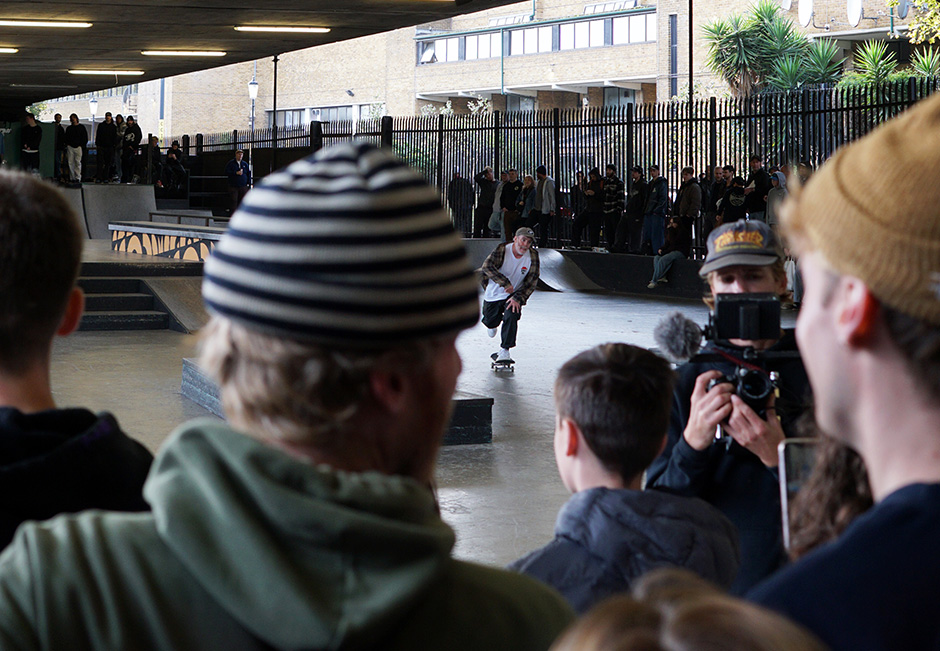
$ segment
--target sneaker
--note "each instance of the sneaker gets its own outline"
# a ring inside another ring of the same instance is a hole
[[[669,282],[667,278],[663,277],[663,278],[658,279],[657,283],[667,283]]]
[[[657,287],[657,282],[653,281],[651,281],[647,286],[648,289],[653,289]]]
[[[605,254],[610,252],[604,247],[593,247],[593,252],[599,253],[603,253]]]
[[[494,338],[495,337],[497,333],[497,329],[495,328],[487,328],[487,333],[490,338]]]
[[[495,359],[497,361],[510,361],[511,359],[509,350],[504,349],[500,349]]]
[[[493,361],[496,361],[499,355],[499,353],[497,352],[495,352],[490,355],[490,356]]]

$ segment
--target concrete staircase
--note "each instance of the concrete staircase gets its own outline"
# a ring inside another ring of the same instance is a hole
[[[130,330],[146,330],[167,329],[169,325],[169,314],[158,305],[153,294],[142,280],[137,278],[117,277],[83,277],[77,282],[86,294],[86,308],[79,327],[79,331]]]

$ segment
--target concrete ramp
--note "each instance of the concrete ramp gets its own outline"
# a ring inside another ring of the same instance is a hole
[[[479,269],[482,265],[486,258],[502,241],[496,238],[476,238],[474,239],[464,239],[463,242],[472,266],[475,269]]]
[[[66,198],[69,204],[75,212],[79,220],[82,231],[87,236],[89,235],[85,217],[82,193],[81,188],[72,188],[64,187],[59,189]]]
[[[90,239],[112,239],[107,225],[112,221],[149,221],[151,212],[156,211],[154,187],[149,185],[123,184],[119,185],[99,184],[84,184],[82,190],[87,228]]]
[[[604,288],[589,279],[579,267],[570,259],[555,249],[539,249],[540,273],[540,279],[539,288],[563,292],[575,292],[604,291]]]

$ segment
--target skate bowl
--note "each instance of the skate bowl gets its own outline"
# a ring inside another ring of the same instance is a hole
[[[74,211],[80,223],[80,227],[87,237],[89,235],[85,217],[82,193],[81,189],[76,187],[74,188],[65,187],[60,189],[67,201]]]
[[[562,292],[590,292],[605,291],[605,288],[591,280],[571,258],[554,249],[539,249],[540,275],[539,288]]]

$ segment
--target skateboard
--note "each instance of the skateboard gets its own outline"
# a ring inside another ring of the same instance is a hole
[[[493,353],[491,356],[492,361],[491,366],[492,370],[497,373],[501,371],[509,370],[510,372],[514,372],[514,360],[510,359],[506,360],[497,360],[497,353]]]

